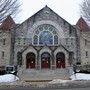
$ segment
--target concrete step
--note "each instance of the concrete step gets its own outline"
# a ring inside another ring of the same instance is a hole
[[[44,81],[48,81],[49,79],[49,81],[55,79],[68,79],[69,78],[69,74],[67,69],[63,69],[51,70],[46,69],[44,70],[32,70],[28,69],[30,70],[24,70],[21,76],[21,79],[28,81],[40,81],[40,80]]]
[[[34,76],[40,75],[38,76],[42,76],[55,75],[64,75],[68,74],[68,70],[64,69],[51,70],[32,70],[28,69],[30,70],[25,70],[21,73],[24,75],[29,76],[27,75],[31,76],[35,75]]]

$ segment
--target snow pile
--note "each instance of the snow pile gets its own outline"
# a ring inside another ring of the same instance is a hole
[[[66,80],[56,79],[49,82],[50,83],[64,83],[72,81],[70,80]]]
[[[72,80],[65,80],[57,79],[53,80],[50,82],[48,83],[65,83],[75,80],[90,80],[90,74],[77,73],[70,76],[70,78]],[[6,75],[1,75],[0,78],[0,83],[5,82],[12,82],[20,79],[16,76],[12,74],[4,74]]]
[[[75,74],[74,74],[71,76],[70,77],[71,80],[90,80],[90,74],[77,73]]]
[[[12,82],[15,81],[20,79],[16,76],[12,74],[4,74],[6,75],[1,75],[0,78],[0,83],[5,82]]]
[[[53,80],[50,82],[48,83],[65,83],[70,82],[76,80],[90,80],[90,74],[77,73],[70,76],[70,78],[72,80],[65,80],[57,79]]]

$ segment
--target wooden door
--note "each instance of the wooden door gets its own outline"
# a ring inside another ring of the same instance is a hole
[[[31,53],[27,54],[27,59],[26,64],[26,68],[35,68],[35,54],[34,53]]]
[[[42,68],[50,68],[50,62],[49,58],[42,58],[42,64],[41,62]]]
[[[56,61],[56,67],[59,68],[65,68],[65,64],[64,60],[58,58]]]
[[[46,68],[50,68],[50,57],[49,53],[46,52],[42,54],[41,59],[41,68],[44,68],[42,69]]]
[[[56,56],[56,67],[59,68],[65,68],[65,55],[62,53],[58,53]]]

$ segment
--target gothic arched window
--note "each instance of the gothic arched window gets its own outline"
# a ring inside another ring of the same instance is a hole
[[[58,43],[58,35],[56,31],[56,28],[50,25],[46,24],[44,25],[42,25],[37,28],[36,28],[33,39],[33,44],[36,45],[57,45]]]

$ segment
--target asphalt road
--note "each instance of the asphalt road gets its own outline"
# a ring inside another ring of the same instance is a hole
[[[58,89],[54,88],[31,88],[27,87],[23,88],[19,87],[21,88],[17,87],[19,88],[7,88],[3,89],[5,88],[0,89],[1,90],[90,90],[90,87],[80,88],[70,88],[66,89],[56,88]]]

